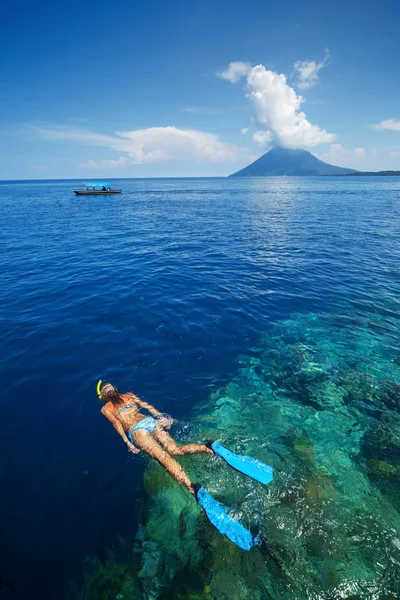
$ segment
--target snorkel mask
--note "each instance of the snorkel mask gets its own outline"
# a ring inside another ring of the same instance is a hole
[[[105,402],[114,400],[119,397],[118,389],[109,383],[102,383],[102,380],[99,380],[96,388],[99,399]]]

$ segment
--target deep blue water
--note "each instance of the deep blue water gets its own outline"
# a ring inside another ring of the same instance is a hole
[[[397,344],[400,277],[400,178],[332,178],[202,179],[122,180],[123,196],[83,198],[73,196],[74,182],[0,182],[1,281],[0,294],[1,351],[0,488],[0,576],[16,584],[16,595],[7,589],[0,590],[0,597],[60,599],[87,556],[100,553],[115,542],[118,534],[132,540],[137,524],[135,501],[144,461],[130,456],[109,423],[100,414],[95,389],[98,378],[112,381],[123,391],[131,390],[182,421],[190,421],[192,408],[202,402],[212,390],[224,383],[236,369],[238,356],[256,344],[260,336],[294,312],[323,314],[372,315],[386,327],[394,348]]]

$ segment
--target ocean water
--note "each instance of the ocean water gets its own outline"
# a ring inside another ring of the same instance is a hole
[[[121,180],[122,196],[83,198],[72,195],[77,182],[0,182],[0,321],[1,325],[0,514],[0,598],[81,599],[271,599],[400,598],[400,361],[399,338],[400,258],[400,178],[278,178]],[[216,457],[192,456],[179,459],[194,480],[199,480],[247,526],[262,533],[263,545],[248,552],[240,551],[212,528],[188,494],[145,457],[129,455],[118,435],[102,416],[95,389],[98,378],[111,381],[123,391],[132,390],[176,419],[171,432],[178,442],[215,438],[234,450],[255,456],[275,467],[274,482],[265,488],[230,469]]]

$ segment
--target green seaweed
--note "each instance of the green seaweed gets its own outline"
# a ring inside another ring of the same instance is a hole
[[[169,473],[156,461],[149,461],[144,476],[144,487],[146,494],[150,497],[165,489],[177,487],[176,483]]]
[[[381,460],[371,459],[369,460],[370,467],[370,474],[375,476],[384,477],[388,477],[399,474],[398,468],[393,466],[386,462]]]
[[[315,452],[314,448],[313,443],[310,439],[303,436],[299,436],[295,441],[293,445],[293,451],[303,460],[310,463],[314,462],[315,456]]]
[[[100,565],[94,572],[87,576],[87,580],[84,591],[84,596],[85,600],[109,600],[113,598],[122,598],[125,600],[140,600],[141,596],[133,568],[131,566],[121,563],[107,563],[104,565]]]

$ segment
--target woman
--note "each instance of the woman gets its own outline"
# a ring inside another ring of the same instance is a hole
[[[132,393],[120,394],[118,390],[109,383],[98,383],[98,395],[106,404],[102,407],[101,412],[112,424],[127,445],[130,452],[136,454],[142,450],[158,461],[175,478],[177,482],[184,485],[192,495],[196,497],[195,489],[188,476],[179,464],[171,455],[180,455],[198,453],[208,453],[213,454],[212,450],[203,444],[189,444],[179,447],[164,428],[169,429],[173,421],[171,417],[166,417],[151,405],[143,401]],[[147,417],[140,412],[140,407],[145,409],[153,416]]]

